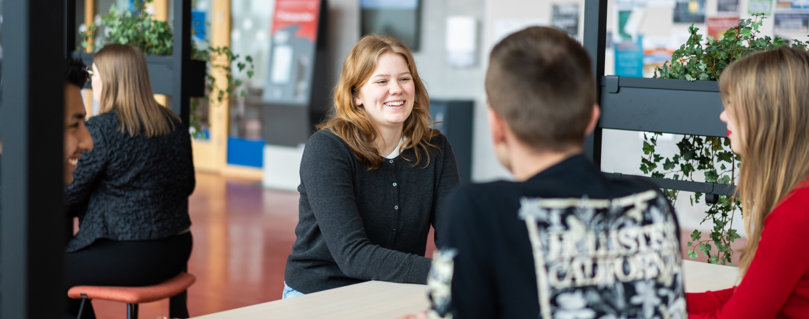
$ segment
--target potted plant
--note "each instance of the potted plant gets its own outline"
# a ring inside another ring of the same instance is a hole
[[[133,4],[134,10],[118,10],[113,3],[108,14],[97,17],[95,23],[80,27],[79,33],[82,38],[81,47],[92,51],[105,45],[111,43],[127,44],[139,47],[147,56],[147,62],[161,63],[159,56],[171,55],[173,51],[174,37],[172,30],[165,21],[156,20],[145,8],[153,0],[135,0]],[[199,111],[200,104],[212,101],[222,102],[227,96],[233,96],[238,89],[238,96],[242,97],[246,96],[246,90],[241,89],[242,81],[233,75],[231,71],[231,66],[236,65],[236,71],[251,79],[255,70],[251,55],[241,56],[232,52],[228,46],[213,47],[203,43],[204,49],[198,48],[196,43],[192,42],[191,58],[202,63],[208,62],[207,72],[198,89],[192,90],[195,97],[204,95],[204,99],[194,99],[191,104],[190,121],[190,129],[195,136],[201,132]],[[225,77],[225,83],[218,83],[213,75],[215,70],[224,71]]]
[[[690,37],[680,48],[674,51],[671,61],[656,69],[655,78],[686,80],[691,81],[717,81],[723,70],[732,62],[751,53],[787,45],[803,49],[807,49],[807,42],[790,41],[777,37],[761,36],[759,30],[763,20],[763,15],[755,15],[750,19],[742,19],[737,26],[729,29],[718,39],[710,38],[704,39],[693,25],[689,28]],[[671,156],[665,156],[657,149],[660,133],[644,133],[642,162],[640,168],[643,173],[655,178],[664,178],[696,182],[698,177],[703,176],[706,183],[727,185],[732,184],[740,158],[730,150],[729,140],[719,134],[712,136],[705,136],[686,134],[676,143],[678,152]],[[730,264],[732,255],[731,244],[740,236],[733,227],[734,214],[741,209],[741,204],[732,196],[707,196],[700,192],[695,192],[689,198],[692,205],[703,202],[709,205],[701,224],[710,221],[713,225],[707,240],[699,230],[694,230],[690,237],[688,255],[692,260],[701,253],[707,257],[710,263]],[[666,191],[673,203],[677,198],[680,191],[671,189]],[[714,102],[718,97],[718,87],[714,85],[711,90]]]

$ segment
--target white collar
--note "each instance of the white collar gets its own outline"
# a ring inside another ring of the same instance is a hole
[[[405,139],[403,136],[399,143],[394,149],[391,153],[385,156],[384,157],[388,159],[393,159],[400,155],[400,149],[403,145]]]

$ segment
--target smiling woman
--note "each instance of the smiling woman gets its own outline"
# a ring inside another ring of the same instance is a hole
[[[409,69],[405,60],[402,56],[392,53],[385,53],[379,57],[379,62],[372,76],[359,90],[355,99],[355,105],[362,108],[367,112],[383,138],[377,141],[377,148],[381,154],[389,154],[398,144],[404,123],[413,109],[415,89]],[[393,140],[385,140],[386,136]]]
[[[407,283],[425,283],[431,259],[424,257],[429,230],[441,221],[441,202],[460,181],[453,152],[445,136],[430,127],[428,95],[419,77],[411,52],[397,39],[373,35],[361,39],[347,56],[335,93],[333,114],[307,142],[301,162],[299,221],[295,230],[297,238],[286,264],[284,298],[371,280],[378,280]]]
[[[368,163],[375,170],[383,161],[377,154],[383,154],[380,148],[393,148],[403,139],[409,140],[404,145],[406,149],[415,149],[415,162],[420,162],[424,153],[432,146],[429,140],[439,133],[429,128],[431,120],[429,113],[429,97],[416,69],[415,62],[409,49],[397,39],[375,35],[369,35],[361,39],[352,50],[346,59],[340,79],[335,89],[334,104],[334,113],[331,119],[322,125],[320,129],[326,129],[341,137],[357,154],[360,161]],[[406,97],[412,103],[399,129],[383,127],[377,123],[374,113],[380,108],[371,103],[369,107],[363,104],[366,99],[401,100],[406,94],[402,94],[402,87],[408,87],[408,81],[412,87],[412,94]],[[390,83],[394,76],[397,80]],[[378,90],[371,90],[375,85]]]

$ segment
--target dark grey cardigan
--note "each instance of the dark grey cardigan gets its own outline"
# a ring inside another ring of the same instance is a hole
[[[460,181],[453,152],[446,138],[439,134],[430,141],[438,149],[430,148],[430,163],[425,169],[424,162],[415,167],[403,158],[416,159],[413,150],[407,150],[393,160],[387,159],[379,169],[369,171],[367,165],[358,162],[347,143],[329,131],[321,130],[310,137],[304,150],[300,170],[301,182],[300,186],[299,221],[295,231],[297,238],[286,264],[285,281],[291,287],[306,294],[369,280],[378,280],[407,283],[425,283],[431,260],[424,257],[430,224],[435,225],[444,209],[439,209],[443,200]]]
[[[96,240],[102,238],[117,240],[145,240],[169,237],[189,228],[191,223],[188,213],[188,198],[195,186],[195,180],[189,133],[183,124],[174,121],[175,128],[169,135],[147,138],[139,135],[133,137],[119,131],[117,112],[111,111],[91,118],[86,122],[93,140],[93,150],[82,155],[74,175],[74,182],[68,186],[66,193],[66,203],[68,216],[78,216],[80,220],[79,231],[68,243],[67,252],[75,251],[90,245]]]

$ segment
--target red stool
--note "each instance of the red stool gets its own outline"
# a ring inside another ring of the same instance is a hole
[[[81,319],[84,306],[86,300],[97,299],[122,302],[127,303],[127,319],[138,319],[138,303],[150,302],[170,298],[169,313],[171,317],[179,317],[186,318],[189,316],[186,304],[186,291],[195,281],[195,276],[182,271],[179,275],[161,283],[149,286],[123,287],[125,286],[75,286],[69,289],[68,296],[73,299],[82,299],[78,317]]]

